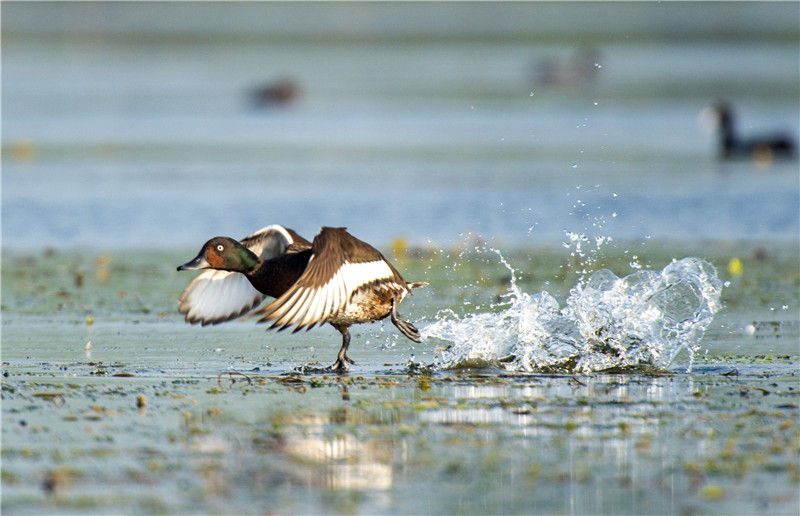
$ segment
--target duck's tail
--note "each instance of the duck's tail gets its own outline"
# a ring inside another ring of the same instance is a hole
[[[428,282],[412,282],[407,284],[410,289],[420,288],[424,287],[428,285]]]

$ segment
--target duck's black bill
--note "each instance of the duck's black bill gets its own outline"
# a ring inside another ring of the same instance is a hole
[[[190,261],[184,264],[177,267],[177,271],[190,270],[195,270],[207,268],[210,268],[210,265],[207,261],[202,255],[198,255],[197,257]]]

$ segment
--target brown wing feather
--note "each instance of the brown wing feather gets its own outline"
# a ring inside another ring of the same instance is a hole
[[[307,240],[301,236],[293,230],[289,228],[285,228],[290,235],[293,239],[293,243],[291,244],[287,250],[287,252],[297,252],[302,251],[307,249],[311,249],[312,243]]]
[[[276,300],[256,313],[265,314],[259,322],[275,321],[271,328],[279,327],[283,329],[298,322],[298,328],[305,326],[311,327],[326,320],[344,306],[355,291],[361,286],[375,282],[389,282],[397,284],[400,288],[409,289],[400,275],[384,258],[381,253],[371,246],[347,233],[345,228],[335,228],[323,227],[312,243],[312,256],[304,272],[292,286]],[[323,300],[316,297],[324,296]]]
[[[261,258],[265,260],[290,252],[295,252],[307,249],[311,247],[311,243],[298,234],[294,230],[278,225],[270,225],[240,240],[242,244]]]

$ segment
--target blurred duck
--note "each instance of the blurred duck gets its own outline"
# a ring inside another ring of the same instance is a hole
[[[251,100],[254,106],[260,108],[266,108],[280,106],[285,106],[296,102],[300,97],[302,93],[298,84],[293,80],[289,78],[283,78],[271,83],[253,88],[250,93]]]
[[[597,50],[590,48],[582,48],[571,57],[565,60],[554,57],[543,58],[537,63],[534,70],[536,83],[547,86],[563,86],[570,87],[592,82],[599,71],[599,56]]]
[[[716,118],[719,137],[719,158],[724,159],[749,158],[759,163],[770,163],[774,159],[782,158],[787,159],[794,158],[796,153],[796,145],[792,136],[787,133],[776,133],[747,138],[742,138],[737,135],[733,110],[729,104],[724,102],[718,104],[713,108]]]
[[[179,299],[179,311],[188,323],[215,324],[237,318],[251,311],[269,295],[277,299],[257,312],[262,318],[257,322],[272,322],[271,328],[283,329],[295,325],[294,332],[328,323],[341,333],[343,340],[335,362],[330,368],[343,373],[353,362],[346,353],[350,342],[349,326],[388,318],[411,341],[420,342],[420,334],[413,324],[403,320],[396,309],[411,289],[421,287],[427,283],[406,283],[397,270],[372,246],[350,235],[345,228],[323,227],[311,243],[294,231],[279,225],[271,225],[239,241],[226,237],[216,237],[206,242],[194,259],[178,267],[178,271],[207,269],[191,282]]]

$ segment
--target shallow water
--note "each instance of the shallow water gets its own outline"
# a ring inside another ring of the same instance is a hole
[[[619,278],[607,269],[601,269],[583,278],[572,288],[563,309],[552,294],[545,291],[532,295],[522,292],[516,284],[516,272],[500,254],[500,261],[508,267],[511,275],[507,304],[500,312],[473,313],[465,317],[444,317],[422,329],[423,338],[443,340],[448,346],[437,359],[437,368],[480,367],[492,365],[513,371],[555,371],[584,373],[615,370],[655,368],[663,371],[684,348],[693,358],[705,330],[721,306],[719,302],[722,284],[713,265],[693,257],[674,260],[659,272],[644,270]]]
[[[186,325],[175,311],[175,299],[192,276],[173,271],[194,249],[178,252],[130,252],[102,255],[90,252],[3,253],[3,511],[8,513],[73,512],[192,512],[531,513],[797,512],[800,435],[798,424],[798,323],[795,311],[800,282],[792,247],[775,247],[765,260],[742,254],[743,275],[732,277],[725,269],[729,254],[704,255],[730,284],[721,291],[722,308],[700,340],[691,374],[685,351],[665,371],[618,374],[524,374],[492,368],[441,371],[429,367],[441,353],[438,342],[410,343],[386,323],[356,327],[350,353],[358,362],[347,377],[305,371],[332,363],[340,339],[330,327],[296,335],[265,331],[251,319],[205,328]],[[401,311],[422,327],[437,323],[442,309],[465,316],[488,311],[510,287],[509,273],[496,253],[481,248],[394,259],[406,277],[431,282],[405,301]],[[505,251],[520,292],[548,291],[563,304],[581,275],[568,267],[572,259],[565,249]],[[608,268],[621,277],[632,271],[627,253],[607,250],[597,257],[596,268]],[[663,268],[672,249],[692,255],[692,246],[673,244],[669,250],[645,249],[638,254],[643,267]],[[147,406],[137,407],[137,397],[145,396]]]
[[[700,124],[702,110],[723,97],[735,105],[741,134],[800,133],[797,29],[785,22],[797,18],[797,5],[774,3],[757,6],[677,6],[644,8],[618,5],[596,13],[604,28],[579,32],[589,21],[584,8],[507,4],[497,12],[480,6],[449,13],[446,6],[302,6],[238,5],[222,17],[230,23],[215,29],[205,18],[219,6],[196,12],[167,5],[149,6],[147,14],[127,6],[57,8],[61,16],[44,15],[36,5],[3,5],[3,242],[14,247],[69,246],[129,247],[192,246],[214,234],[240,237],[270,223],[283,223],[310,238],[322,224],[348,227],[365,240],[384,246],[398,234],[417,244],[454,245],[467,231],[506,246],[561,242],[565,230],[624,238],[797,240],[799,214],[797,161],[719,163],[715,135]],[[568,62],[580,49],[597,51],[596,75],[582,84],[545,85],[534,70],[545,59]],[[284,75],[295,78],[303,92],[298,102],[284,108],[253,109],[247,92]],[[345,25],[324,22],[328,8],[336,12]],[[690,21],[714,20],[714,29],[685,25]],[[422,23],[409,37],[397,28]],[[250,24],[264,19],[261,31]]]

